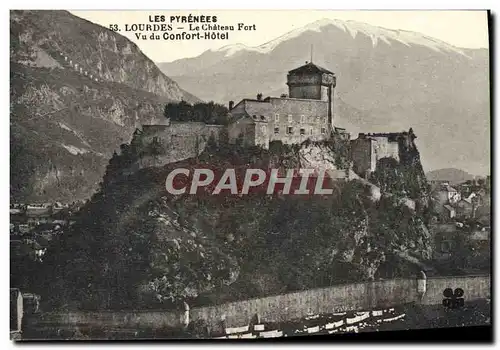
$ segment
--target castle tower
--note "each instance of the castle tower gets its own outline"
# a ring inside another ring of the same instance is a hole
[[[306,62],[306,64],[288,72],[287,79],[287,84],[289,88],[289,98],[308,99],[328,101],[328,124],[333,131],[333,95],[336,84],[336,78],[334,73],[329,71],[310,62]]]

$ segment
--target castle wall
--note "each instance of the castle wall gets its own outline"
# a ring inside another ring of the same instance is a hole
[[[221,125],[209,125],[199,122],[171,122],[170,125],[143,125],[140,141],[143,147],[147,147],[155,141],[159,142],[163,148],[159,155],[145,157],[139,160],[135,167],[139,168],[153,166],[157,166],[197,156],[203,151],[209,138],[212,136],[217,140],[219,139],[221,132],[225,127]]]
[[[291,98],[310,99],[317,99],[317,100],[321,99],[322,95],[322,86],[320,85],[300,85],[296,86],[291,86],[289,89],[289,95]]]
[[[256,138],[255,143],[263,146],[267,149],[269,141],[281,141],[286,144],[297,144],[309,139],[317,141],[329,138],[331,129],[328,123],[328,102],[319,100],[287,98],[268,98],[262,101],[252,100],[245,100],[241,102],[231,110],[231,114],[237,118],[242,118],[256,124],[267,122],[267,136],[265,133],[265,127],[261,125],[256,126],[255,133]],[[239,133],[243,132],[248,126],[238,125],[244,122],[240,119],[238,121],[229,126],[230,139],[235,139]]]
[[[328,139],[330,132],[328,125],[328,102],[319,100],[296,99],[290,98],[270,98],[270,102],[272,106],[272,113],[269,117],[270,141],[279,140],[286,144],[301,143],[307,139],[316,140]],[[292,127],[292,134],[288,133],[288,127]],[[278,133],[275,133],[275,128],[278,128]]]
[[[386,157],[393,158],[399,161],[399,145],[397,141],[389,141],[388,137],[371,137],[375,142],[373,145],[373,150],[377,161],[381,159]]]
[[[372,168],[374,169],[372,153],[372,143],[374,142],[369,139],[359,138],[351,141],[351,158],[353,162],[353,168],[354,172],[362,177],[364,177],[370,172]]]
[[[252,119],[247,117],[243,117],[237,122],[233,123],[228,126],[228,134],[229,142],[233,144],[237,142],[237,140],[241,138],[242,143],[243,141],[243,146],[254,146],[256,142],[256,126]]]
[[[311,85],[321,85],[322,83],[322,75],[320,74],[289,74],[287,77],[287,84],[290,85],[300,85],[304,84]]]
[[[370,173],[376,170],[377,162],[383,158],[393,158],[399,162],[399,144],[396,137],[393,135],[389,136],[379,135],[375,136],[360,134],[358,138],[351,141],[351,155],[353,162],[355,172],[361,176],[365,177]]]
[[[255,141],[255,145],[259,145],[263,148],[267,149],[269,148],[270,136],[269,138],[270,132],[270,130],[269,123],[266,121],[255,122],[255,129],[254,127],[255,132],[254,137]]]

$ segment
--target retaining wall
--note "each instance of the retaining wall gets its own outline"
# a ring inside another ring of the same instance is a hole
[[[415,302],[427,305],[442,304],[443,292],[446,288],[463,288],[465,301],[490,298],[490,275],[485,276],[468,276],[434,277],[427,280],[426,293],[422,299],[417,293],[417,279],[398,279],[342,285],[247,300],[213,306],[191,308],[189,315],[189,321],[204,320],[210,327],[217,327],[223,320],[225,327],[237,327],[248,324],[256,314],[260,316],[261,322],[281,322],[316,314],[384,308]],[[87,312],[83,311],[43,313],[35,318],[33,325],[39,326],[60,325],[66,328],[81,327],[156,329],[182,327],[185,315],[184,311],[138,310]]]

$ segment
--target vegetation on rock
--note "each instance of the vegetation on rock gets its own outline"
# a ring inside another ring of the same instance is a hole
[[[115,156],[99,191],[79,214],[79,218],[73,228],[48,254],[46,265],[51,271],[48,295],[61,306],[91,308],[120,308],[130,304],[139,307],[174,307],[186,301],[190,304],[216,303],[226,301],[376,278],[380,266],[397,251],[409,249],[421,255],[428,253],[428,240],[421,215],[395,202],[390,196],[374,203],[366,185],[356,181],[338,183],[334,195],[312,197],[252,194],[246,196],[172,195],[164,190],[164,179],[172,169],[182,167],[192,170],[206,163],[215,169],[235,168],[238,175],[253,167],[300,167],[297,156],[300,145],[273,144],[270,150],[212,143],[200,157],[166,165],[161,168],[147,168],[129,176],[112,171],[127,157],[132,159],[131,146],[123,148],[123,154]],[[396,276],[400,271],[384,271],[384,275]]]

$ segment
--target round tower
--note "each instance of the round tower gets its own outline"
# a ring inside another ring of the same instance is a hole
[[[322,100],[328,102],[328,124],[333,129],[333,95],[336,84],[336,77],[334,73],[316,65],[311,62],[306,62],[306,64],[288,72],[287,79],[287,84],[289,88],[289,97],[292,98]]]

